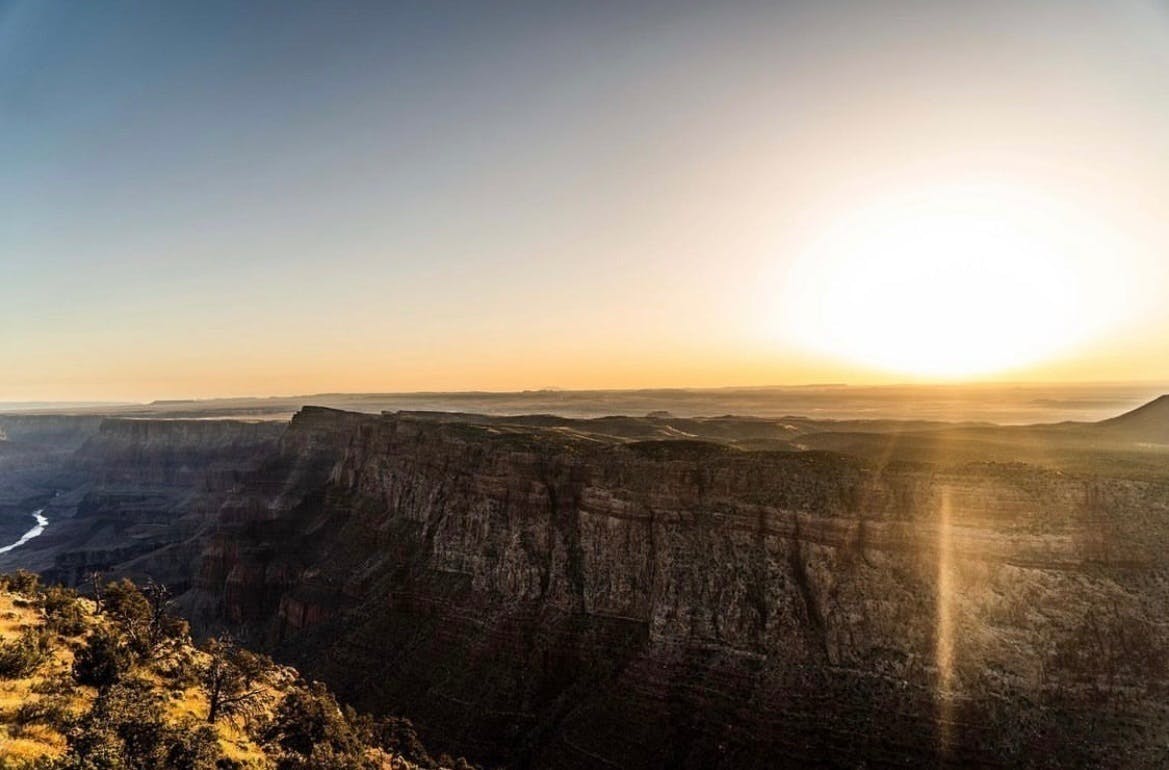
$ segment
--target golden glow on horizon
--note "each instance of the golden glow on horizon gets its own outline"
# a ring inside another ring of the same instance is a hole
[[[913,376],[942,379],[978,377],[1035,365],[1075,349],[1118,325],[1132,308],[1132,292],[1119,283],[1123,273],[1115,259],[1122,246],[1107,229],[1037,195],[1007,187],[967,186],[924,190],[915,195],[895,197],[841,218],[798,259],[785,279],[783,325],[792,343],[866,367]]]

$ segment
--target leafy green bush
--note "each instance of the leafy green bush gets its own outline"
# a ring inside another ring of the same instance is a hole
[[[46,756],[41,756],[34,759],[5,758],[0,761],[0,769],[5,770],[58,770],[58,764],[52,757]]]
[[[147,654],[150,648],[149,631],[151,615],[151,607],[149,601],[133,582],[125,578],[120,581],[108,583],[101,592],[101,604],[103,611],[120,627],[134,651],[139,654]]]

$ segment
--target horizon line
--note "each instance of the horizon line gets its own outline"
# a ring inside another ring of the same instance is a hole
[[[1013,380],[933,381],[906,381],[883,383],[818,382],[785,384],[700,386],[661,386],[578,388],[551,386],[517,389],[498,389],[367,391],[323,391],[307,393],[218,395],[209,396],[175,397],[162,396],[149,399],[0,399],[0,407],[22,407],[29,408],[67,405],[75,407],[130,406],[146,406],[171,403],[191,403],[236,400],[280,400],[346,396],[362,397],[473,396],[499,396],[547,393],[577,393],[701,392],[834,389],[881,390],[911,388],[946,389],[1010,387],[1148,387],[1169,388],[1169,381],[1157,379],[1134,379],[1128,380]]]

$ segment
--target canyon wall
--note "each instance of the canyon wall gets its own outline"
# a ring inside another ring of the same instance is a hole
[[[430,745],[514,768],[1033,767],[1164,767],[1169,601],[1169,474],[1150,474],[1161,456],[1102,463],[1082,453],[1096,439],[1077,433],[1077,462],[1100,472],[1068,472],[1044,438],[1028,441],[1029,464],[1008,461],[1020,443],[1015,431],[987,450],[987,428],[978,428],[978,452],[1003,461],[971,463],[965,434],[925,433],[906,453],[876,441],[861,457],[825,451],[745,451],[829,441],[813,421],[679,420],[667,416],[576,421],[546,416],[502,418],[433,414],[366,415],[309,407],[287,424],[200,420],[101,420],[9,423],[8,457],[22,457],[22,473],[0,475],[15,499],[46,506],[51,523],[42,536],[0,558],[0,568],[29,567],[74,584],[94,570],[166,581],[198,631],[227,629],[332,685],[365,710],[411,716]]]
[[[616,442],[564,431],[400,415],[372,417],[308,409],[294,419],[274,460],[243,481],[205,549],[192,607],[257,638],[364,707],[409,714],[431,742],[492,761],[542,768],[628,767],[981,766],[1093,766],[1121,756],[1127,766],[1156,766],[1166,758],[1157,734],[1167,726],[1158,700],[1165,686],[1165,552],[1169,489],[1163,483],[1077,476],[1020,464],[875,464],[829,453],[749,452],[697,441]]]
[[[76,486],[85,483],[84,475],[69,473],[66,468],[73,453],[99,429],[102,420],[98,417],[51,415],[0,415],[0,545],[12,543],[31,526],[31,511],[50,503],[55,489]]]
[[[60,420],[82,421],[86,429],[57,444],[57,454],[40,456],[34,484],[26,478],[23,485],[35,491],[34,497],[24,501],[25,508],[35,501],[44,506],[51,523],[42,536],[19,551],[0,555],[0,570],[20,566],[41,571],[47,579],[77,584],[96,571],[152,576],[170,581],[180,588],[188,586],[202,547],[196,538],[217,520],[219,508],[247,471],[274,453],[285,428],[284,424],[219,421],[25,417],[25,425],[47,424],[38,431],[26,426],[24,434],[12,435],[12,443],[27,453],[31,435],[39,441]],[[4,487],[12,488],[13,476],[3,474]]]

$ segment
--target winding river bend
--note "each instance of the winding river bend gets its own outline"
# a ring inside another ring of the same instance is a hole
[[[8,552],[26,543],[42,534],[50,521],[43,515],[44,509],[40,509],[32,513],[32,515],[36,521],[36,525],[23,534],[20,539],[13,543],[0,547],[0,554]]]

